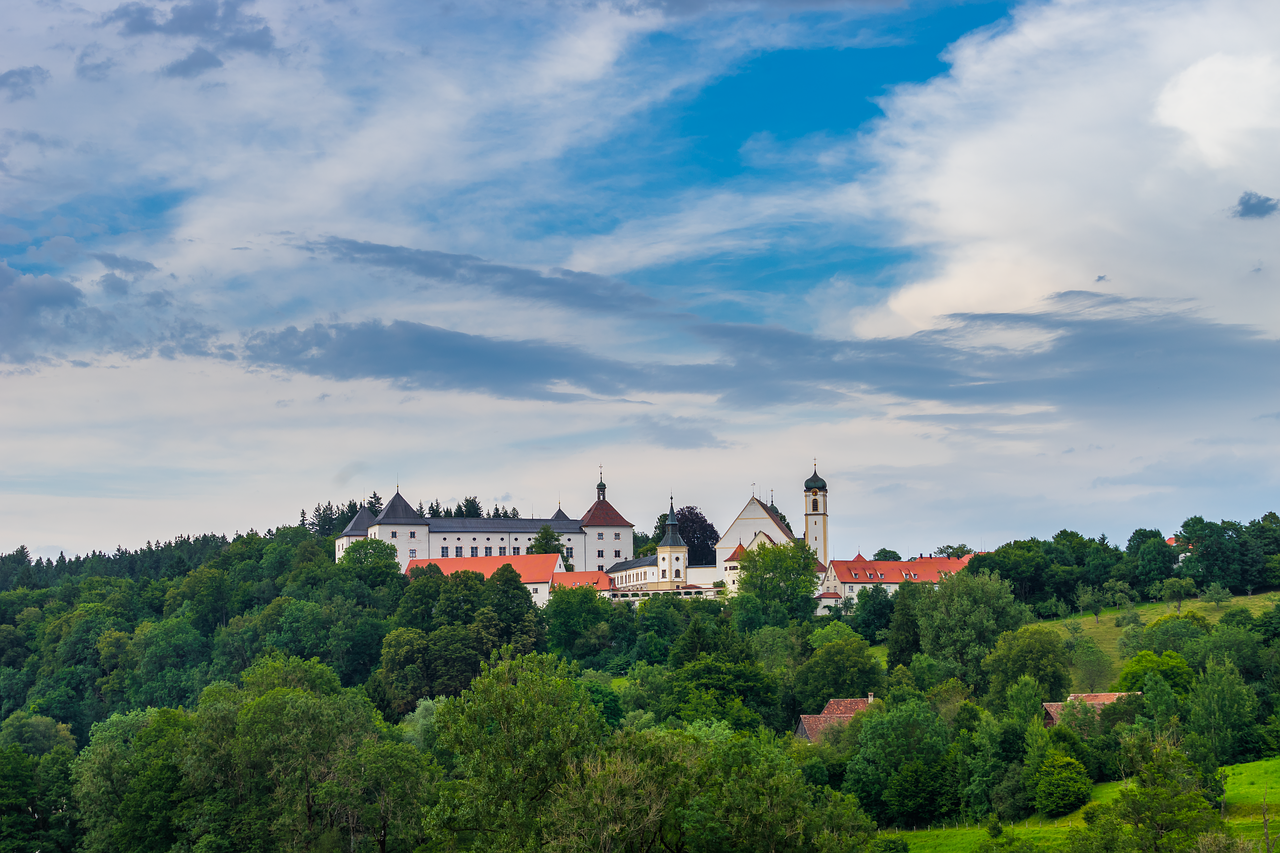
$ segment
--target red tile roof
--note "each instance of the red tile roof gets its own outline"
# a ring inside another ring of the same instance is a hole
[[[821,599],[831,598],[838,599],[842,598],[841,594],[834,592],[823,592],[815,597]]]
[[[972,555],[957,559],[934,557],[920,558],[914,561],[869,561],[864,558],[844,561],[832,559],[831,566],[835,571],[837,580],[842,583],[888,583],[898,584],[908,580],[919,582],[938,583],[943,575],[955,573],[965,566]]]
[[[434,562],[446,576],[459,571],[473,571],[481,574],[487,579],[502,565],[510,564],[520,576],[523,583],[550,583],[558,565],[563,566],[559,554],[461,558],[423,559],[411,560],[406,567],[405,572],[415,567],[425,567]]]
[[[577,571],[573,572],[555,572],[552,581],[553,585],[559,585],[573,587],[589,585],[594,587],[598,590],[605,591],[614,589],[612,576],[608,572],[598,571]]]
[[[867,562],[866,558],[859,552],[851,562]]]
[[[822,715],[851,715],[866,710],[874,698],[873,694],[866,698],[834,699],[829,700],[823,710]]]
[[[726,562],[739,562],[741,558],[746,552],[746,548],[740,542],[738,545],[727,559]]]
[[[596,501],[582,518],[580,523],[584,526],[618,526],[635,527],[630,523],[606,500],[602,499]]]
[[[847,722],[857,714],[867,709],[875,697],[870,693],[867,698],[844,699],[830,699],[820,715],[801,715],[795,734],[810,741],[816,741],[825,729],[836,723]]]
[[[1110,693],[1070,694],[1066,702],[1075,701],[1082,701],[1097,710],[1127,695],[1141,695],[1141,693],[1114,692]],[[1055,703],[1042,703],[1046,713],[1045,727],[1051,727],[1057,723],[1065,702],[1057,702]]]
[[[827,715],[801,715],[799,723],[795,732],[797,737],[801,737],[812,742],[818,740],[825,729],[836,723],[846,723],[852,719],[854,715]]]

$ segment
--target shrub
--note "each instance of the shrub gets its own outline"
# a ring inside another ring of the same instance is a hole
[[[1050,757],[1044,761],[1037,776],[1036,791],[1036,808],[1049,817],[1065,815],[1084,805],[1090,798],[1092,784],[1084,767],[1078,760],[1059,754]]]

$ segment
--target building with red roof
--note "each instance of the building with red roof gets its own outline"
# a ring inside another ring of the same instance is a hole
[[[1125,696],[1134,695],[1143,695],[1139,692],[1113,692],[1105,693],[1071,694],[1065,702],[1055,703],[1042,703],[1045,712],[1044,723],[1044,728],[1051,728],[1058,724],[1061,718],[1063,709],[1066,704],[1072,702],[1082,702],[1092,708],[1095,712]]]
[[[869,693],[866,698],[843,699],[830,699],[820,715],[801,715],[795,731],[795,736],[812,742],[819,740],[823,732],[833,724],[849,722],[854,716],[867,710],[874,701],[874,694]]]
[[[832,601],[831,594],[838,596],[838,600],[856,599],[861,590],[877,584],[883,585],[892,595],[903,582],[938,584],[947,575],[955,573],[964,567],[973,555],[967,555],[959,559],[943,557],[924,556],[908,561],[878,561],[868,560],[859,553],[853,560],[831,560],[821,580],[817,596],[821,602]],[[820,603],[819,608],[827,605]]]
[[[463,571],[477,572],[487,579],[501,566],[510,565],[520,576],[521,580],[532,596],[535,604],[542,606],[549,601],[551,586],[555,577],[564,574],[576,574],[566,572],[564,562],[558,553],[512,556],[466,557],[437,560],[418,559],[410,561],[406,573],[415,568],[423,568],[435,564],[446,576]]]

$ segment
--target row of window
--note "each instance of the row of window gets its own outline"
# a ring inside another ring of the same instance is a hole
[[[605,550],[597,550],[597,558],[605,558]],[[621,550],[614,550],[613,554],[614,558],[621,558],[622,553]]]
[[[613,532],[613,538],[615,541],[621,539],[621,532]],[[604,532],[597,532],[597,540],[604,540]]]

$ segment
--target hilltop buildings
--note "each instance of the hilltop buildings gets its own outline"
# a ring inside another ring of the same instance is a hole
[[[724,531],[715,547],[714,565],[689,565],[689,548],[680,536],[672,499],[664,534],[652,555],[634,557],[633,525],[606,499],[606,486],[601,477],[595,502],[580,519],[573,519],[560,508],[549,518],[510,518],[421,517],[398,490],[376,517],[363,508],[334,542],[337,558],[354,542],[371,537],[393,545],[402,569],[436,563],[447,574],[468,569],[487,576],[506,562],[512,564],[539,605],[548,601],[552,584],[590,585],[613,600],[640,599],[661,593],[694,597],[735,593],[743,555],[764,545],[780,544],[803,538],[817,556],[818,606],[831,610],[872,584],[881,583],[892,592],[904,581],[937,583],[943,574],[959,570],[967,561],[927,558],[902,562],[868,561],[860,554],[850,561],[828,559],[828,488],[815,468],[803,485],[804,525],[798,537],[777,507],[752,496]],[[563,561],[556,555],[531,555],[527,552],[544,525],[557,533],[565,550]]]

